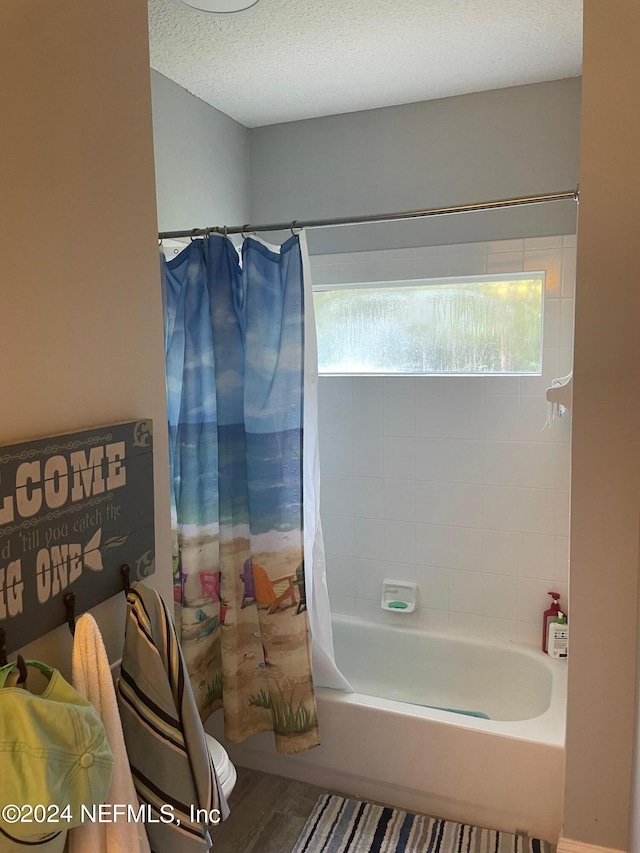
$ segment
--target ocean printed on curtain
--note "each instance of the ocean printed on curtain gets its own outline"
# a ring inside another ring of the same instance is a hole
[[[183,651],[202,718],[223,706],[226,738],[235,743],[254,733],[273,730],[278,751],[293,754],[320,743],[311,670],[309,629],[305,599],[302,523],[302,429],[304,330],[302,264],[298,237],[292,237],[278,250],[249,237],[243,244],[242,264],[230,239],[215,236],[192,241],[182,253],[163,265],[166,357],[174,531],[174,598]]]

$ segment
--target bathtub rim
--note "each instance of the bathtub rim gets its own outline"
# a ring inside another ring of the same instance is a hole
[[[424,718],[440,724],[465,728],[530,742],[541,743],[564,748],[565,740],[568,660],[555,660],[534,647],[514,642],[504,642],[483,637],[459,636],[450,633],[430,630],[412,625],[396,625],[385,622],[378,623],[365,618],[343,614],[332,614],[332,621],[357,625],[368,629],[398,631],[411,635],[426,636],[449,643],[453,642],[465,646],[483,647],[499,653],[509,651],[536,661],[551,674],[551,693],[549,706],[542,714],[523,720],[487,720],[413,704],[394,699],[385,699],[356,691],[348,692],[319,685],[314,688],[323,699],[349,705],[360,705],[413,718]]]

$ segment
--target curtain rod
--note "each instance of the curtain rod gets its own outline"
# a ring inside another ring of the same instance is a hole
[[[345,217],[332,219],[298,220],[282,223],[274,223],[258,225],[230,226],[218,226],[207,228],[196,228],[189,230],[159,232],[159,239],[169,239],[183,237],[207,236],[212,233],[225,234],[240,234],[256,232],[282,231],[300,229],[326,228],[369,223],[380,223],[447,215],[528,205],[567,200],[579,201],[579,188],[568,191],[498,200],[455,206],[353,217]]]

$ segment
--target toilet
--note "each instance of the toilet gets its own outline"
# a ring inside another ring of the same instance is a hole
[[[218,779],[225,797],[227,799],[233,790],[237,780],[237,775],[236,770],[223,746],[209,734],[205,733],[208,749],[211,756],[216,773]]]

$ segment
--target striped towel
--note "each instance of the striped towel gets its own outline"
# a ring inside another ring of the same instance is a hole
[[[223,820],[228,814],[228,808],[218,783],[175,630],[166,605],[155,590],[136,582],[129,591],[125,639],[118,691],[118,700],[127,751],[136,790],[141,802],[150,806],[156,821],[167,812],[166,806],[172,806],[174,822],[147,822],[146,827],[151,849],[156,853],[202,853],[210,848],[212,843],[207,823],[192,820],[192,809],[220,810]]]

